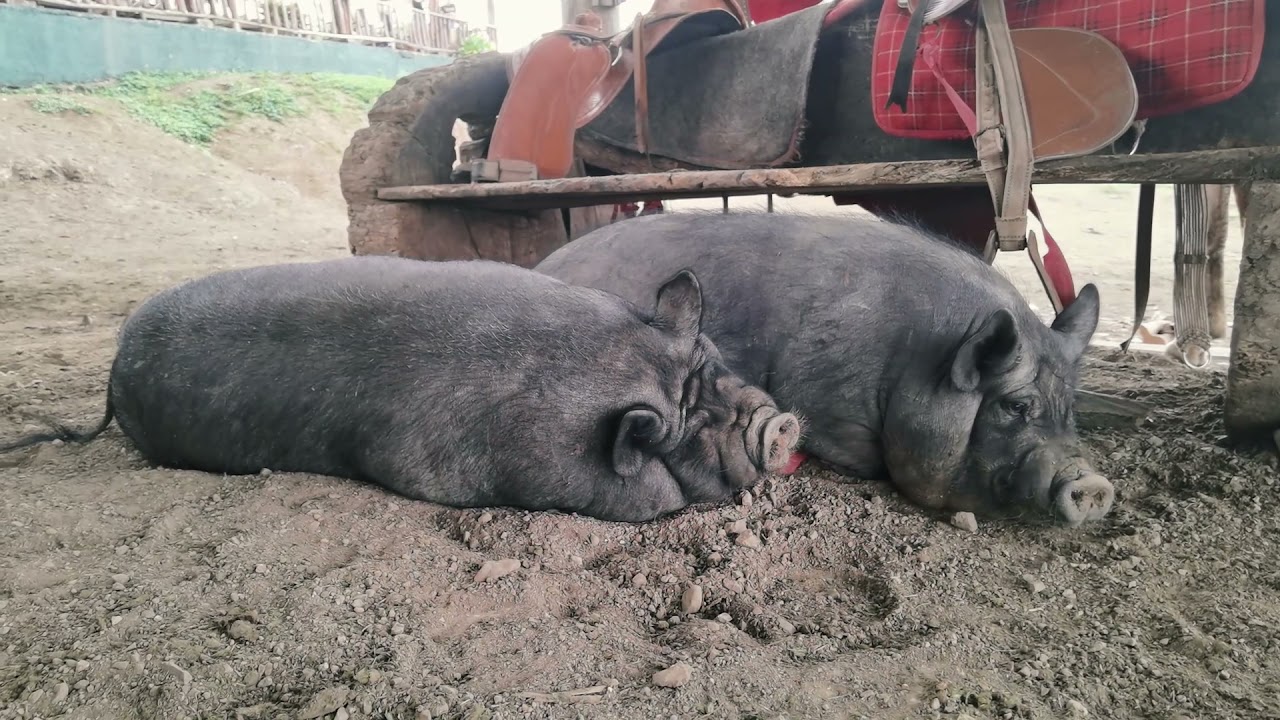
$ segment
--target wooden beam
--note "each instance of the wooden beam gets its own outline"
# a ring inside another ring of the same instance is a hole
[[[380,200],[430,202],[494,209],[523,210],[577,207],[629,201],[793,193],[814,194],[853,191],[874,191],[960,185],[985,185],[986,179],[976,160],[935,160],[771,169],[682,171],[499,183],[452,184],[385,187],[376,192]],[[1280,146],[1144,155],[1098,155],[1045,162],[1037,165],[1032,180],[1037,184],[1106,183],[1227,183],[1245,180],[1280,181]]]

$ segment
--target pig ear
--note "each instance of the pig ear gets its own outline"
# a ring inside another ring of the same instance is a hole
[[[970,332],[961,345],[955,356],[951,370],[951,379],[956,388],[965,392],[975,391],[984,380],[1012,369],[1017,362],[1019,349],[1019,338],[1014,317],[1008,310],[1002,308],[995,311],[977,329]]]
[[[699,282],[691,270],[685,269],[664,283],[658,290],[654,318],[650,325],[682,338],[692,338],[701,332],[702,318],[702,295]]]
[[[1075,300],[1053,321],[1051,328],[1060,334],[1068,357],[1075,361],[1082,356],[1098,324],[1100,305],[1099,295],[1096,286],[1091,283],[1084,286]]]
[[[629,410],[621,419],[614,441],[612,456],[614,469],[617,474],[625,478],[631,478],[639,474],[647,460],[653,455],[653,446],[661,441],[665,435],[666,424],[658,414],[649,408]]]

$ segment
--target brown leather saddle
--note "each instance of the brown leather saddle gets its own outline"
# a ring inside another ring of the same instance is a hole
[[[573,163],[575,133],[607,108],[629,81],[634,81],[636,136],[642,153],[648,146],[648,113],[645,57],[699,39],[735,32],[748,26],[748,16],[737,0],[656,0],[648,13],[638,15],[630,29],[612,36],[603,32],[599,18],[592,13],[580,14],[573,23],[545,35],[531,45],[508,56],[509,88],[493,128],[486,158],[471,161],[472,182],[498,182],[566,177]]]
[[[988,242],[987,257],[992,258],[996,250],[1028,250],[1056,311],[1061,311],[1062,303],[1045,272],[1033,232],[1027,230],[1034,162],[1091,154],[1117,141],[1134,123],[1138,107],[1138,93],[1131,69],[1119,48],[1098,34],[1083,29],[1054,27],[1011,30],[1006,17],[1005,0],[977,0],[976,45],[976,108],[971,110],[935,68],[927,51],[923,55],[971,132],[997,213],[996,228]],[[897,0],[898,4],[913,11],[896,70],[890,104],[906,104],[920,35],[927,23],[939,21],[975,0]]]

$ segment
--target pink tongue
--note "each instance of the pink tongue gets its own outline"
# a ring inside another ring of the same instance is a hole
[[[792,453],[787,464],[779,473],[781,475],[790,475],[796,472],[807,458],[806,454],[800,451],[796,451]]]

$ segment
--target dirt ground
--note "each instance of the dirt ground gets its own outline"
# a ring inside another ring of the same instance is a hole
[[[1135,192],[1125,187],[1058,187],[1037,192],[1051,228],[1067,249],[1077,280],[1099,283],[1106,315],[1085,374],[1087,386],[1149,401],[1157,408],[1141,429],[1087,432],[1087,446],[1118,489],[1117,509],[1106,521],[1078,532],[985,522],[972,534],[904,503],[882,482],[844,482],[810,468],[757,489],[749,505],[693,511],[641,527],[556,514],[444,509],[343,480],[294,474],[231,477],[147,468],[114,428],[86,447],[50,446],[0,457],[0,718],[625,718],[969,717],[1280,718],[1280,492],[1269,456],[1225,448],[1220,417],[1224,379],[1221,371],[1191,371],[1155,353],[1114,354],[1130,315]],[[104,109],[87,117],[37,115],[20,95],[0,97],[0,439],[38,428],[42,415],[90,426],[100,417],[114,334],[131,306],[172,283],[221,268],[346,254],[345,213],[335,180],[341,151],[363,117],[241,126],[205,152]],[[1153,302],[1169,307],[1173,213],[1168,188],[1162,188]],[[1045,306],[1025,258],[999,260],[1037,306]],[[650,676],[681,662],[691,672],[679,688],[656,687]],[[474,579],[485,562],[506,560],[507,574],[488,583]],[[682,597],[694,583],[703,590],[700,608],[683,608]],[[1233,225],[1227,273],[1234,274],[1241,240]],[[762,543],[736,542],[739,519]]]

